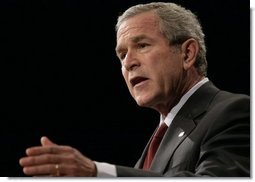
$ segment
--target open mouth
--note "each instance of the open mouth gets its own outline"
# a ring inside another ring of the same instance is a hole
[[[130,82],[133,87],[138,84],[146,80],[148,80],[148,78],[142,77],[135,77],[131,79]]]

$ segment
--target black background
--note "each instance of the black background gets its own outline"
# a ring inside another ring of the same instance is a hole
[[[41,0],[20,1],[16,0],[0,0],[0,46],[1,50],[0,59],[1,96],[1,139],[0,176],[23,176],[22,169],[18,163],[19,158],[25,155],[25,149],[30,146],[39,145],[40,137],[45,135],[58,144],[72,145],[86,155],[95,160],[130,166],[134,165],[159,120],[159,114],[150,109],[138,107],[129,94],[121,74],[119,62],[115,55],[115,33],[114,28],[118,14],[131,5],[139,3],[150,2],[145,0],[119,0],[113,1],[94,0],[90,2],[82,0],[65,0],[61,1]],[[219,88],[238,93],[250,94],[250,20],[249,1],[239,0],[177,0],[173,1],[190,9],[198,15],[205,32],[208,52],[208,76]]]

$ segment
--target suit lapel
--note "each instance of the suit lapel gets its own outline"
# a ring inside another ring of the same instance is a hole
[[[180,116],[176,116],[174,120],[177,121],[172,123],[170,127],[167,131],[161,143],[157,152],[156,153],[154,158],[152,162],[151,169],[152,170],[156,172],[163,172],[167,164],[171,158],[173,154],[176,149],[195,127],[195,125],[193,121],[185,118],[180,118]]]
[[[169,127],[160,145],[158,150],[155,155],[154,159],[152,162],[151,168],[155,171],[161,171],[160,169],[164,168],[165,165],[163,161],[168,162],[171,156],[180,143],[183,141],[192,130],[195,126],[195,125],[192,120],[187,120],[183,118],[182,119],[177,116],[174,119],[179,121],[175,122],[181,124],[177,126],[174,121],[171,126],[172,127]],[[142,154],[140,159],[138,161],[135,166],[135,168],[139,168],[141,169],[143,168],[143,164],[147,153],[148,148],[153,137],[158,128],[159,127],[157,127],[152,135],[145,148]],[[185,133],[182,135],[183,131]],[[171,154],[171,155],[168,154],[172,153]],[[178,136],[181,135],[183,136]]]

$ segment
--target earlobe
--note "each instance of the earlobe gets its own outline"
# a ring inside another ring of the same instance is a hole
[[[187,70],[194,65],[194,64],[196,60],[199,48],[198,42],[193,38],[189,38],[191,39],[186,40],[182,45],[181,47],[183,55],[183,66],[185,70]]]

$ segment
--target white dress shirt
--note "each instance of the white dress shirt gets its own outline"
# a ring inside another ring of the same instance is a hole
[[[160,126],[164,121],[168,127],[169,127],[173,120],[176,115],[181,108],[192,94],[200,87],[204,84],[210,80],[206,77],[200,81],[195,85],[186,93],[184,94],[176,106],[173,107],[166,117],[165,117],[162,115],[160,115]],[[116,166],[108,163],[98,162],[94,161],[96,165],[97,169],[97,177],[117,177]]]

